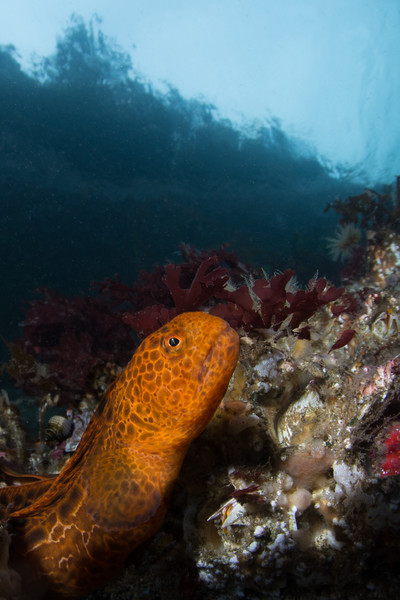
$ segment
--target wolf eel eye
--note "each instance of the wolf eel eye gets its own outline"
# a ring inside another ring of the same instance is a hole
[[[169,346],[174,347],[178,346],[180,343],[180,339],[175,337],[171,337],[168,341]]]

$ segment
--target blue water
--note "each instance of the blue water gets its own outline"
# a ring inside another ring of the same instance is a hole
[[[272,274],[278,269],[294,268],[300,281],[305,282],[316,272],[338,281],[338,266],[327,255],[326,237],[332,235],[337,221],[336,214],[323,212],[328,201],[362,191],[360,184],[351,183],[351,173],[344,171],[341,180],[333,176],[308,150],[304,153],[276,122],[253,127],[242,133],[227,120],[221,120],[211,104],[184,99],[176,88],[161,95],[133,74],[130,58],[77,18],[59,39],[56,53],[39,61],[34,72],[23,72],[13,47],[0,48],[0,188],[1,206],[0,233],[1,318],[0,333],[9,340],[16,336],[26,301],[32,298],[34,288],[44,285],[68,294],[86,293],[91,281],[118,274],[128,285],[134,282],[139,271],[179,257],[177,250],[182,241],[204,250],[228,241],[241,260]]]

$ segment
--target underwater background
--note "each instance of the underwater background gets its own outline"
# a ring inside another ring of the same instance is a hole
[[[323,212],[332,199],[362,192],[364,183],[371,185],[371,173],[378,190],[385,184],[392,184],[397,166],[387,159],[384,168],[370,148],[366,149],[377,162],[367,173],[364,164],[328,162],[312,145],[285,131],[275,115],[237,125],[223,116],[206,98],[186,98],[170,80],[161,92],[146,79],[147,74],[136,71],[129,53],[104,34],[98,17],[86,21],[75,15],[64,31],[58,31],[56,50],[50,55],[22,61],[18,47],[2,45],[0,57],[1,148],[0,177],[2,216],[0,223],[1,278],[5,290],[1,296],[2,334],[7,339],[16,335],[24,301],[32,297],[34,289],[42,285],[69,294],[86,293],[91,282],[118,273],[122,281],[132,284],[140,271],[178,257],[178,244],[184,242],[205,250],[229,243],[242,261],[264,269],[270,274],[288,267],[295,269],[299,281],[306,282],[316,271],[338,282],[338,268],[327,252],[326,239],[334,233],[337,221],[334,211]],[[48,28],[45,4],[37,12],[32,31]],[[384,23],[393,15],[392,4],[387,1],[382,9]],[[267,23],[277,15],[265,8],[260,18]],[[347,81],[337,80],[338,97],[345,93]],[[371,91],[360,99],[360,115],[370,98]],[[332,6],[325,16],[325,25],[333,17]],[[379,120],[388,108],[381,106],[376,116]],[[292,48],[284,31],[281,43]],[[302,12],[308,14],[312,9],[306,1]],[[390,86],[396,90],[397,73]],[[380,138],[390,135],[387,130],[379,133]],[[10,37],[3,21],[4,37]],[[268,112],[268,96],[262,102]],[[139,11],[132,23],[144,16]],[[363,64],[364,78],[370,71]],[[343,121],[349,119],[343,106]],[[343,137],[342,146],[351,144]],[[385,173],[383,182],[376,175]]]
[[[200,309],[225,318],[241,335],[241,357],[228,393],[206,433],[196,441],[183,470],[166,524],[129,575],[92,598],[145,597],[207,599],[266,597],[314,598],[322,588],[328,598],[342,597],[346,584],[349,598],[358,598],[367,583],[371,600],[389,590],[398,562],[400,443],[400,346],[400,125],[397,117],[400,77],[398,69],[400,6],[396,1],[287,2],[278,8],[271,2],[204,3],[162,2],[115,2],[115,20],[100,17],[109,14],[106,2],[83,2],[78,15],[72,2],[62,6],[63,23],[45,1],[32,4],[18,0],[8,14],[26,9],[40,54],[32,54],[25,23],[15,42],[0,11],[0,336],[1,391],[0,396],[0,455],[32,473],[59,472],[75,448],[105,390],[129,360],[139,340],[181,312]],[[110,35],[107,28],[132,19],[132,37]],[[255,53],[249,33],[257,40],[270,36],[269,54]],[[226,73],[212,64],[216,42],[222,55]],[[204,45],[188,37],[193,27],[201,31]],[[278,94],[282,70],[291,83]],[[50,29],[53,42],[47,47],[39,45],[40,34],[49,39]],[[166,67],[179,62],[181,79]],[[13,572],[0,562],[0,578]],[[180,47],[173,34],[186,29]],[[298,106],[298,124],[288,115]],[[170,566],[185,556],[176,573]]]

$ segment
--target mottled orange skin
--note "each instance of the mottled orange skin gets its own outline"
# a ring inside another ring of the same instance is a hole
[[[97,588],[120,571],[133,550],[152,536],[162,524],[171,491],[190,443],[207,425],[223,396],[238,359],[239,340],[237,334],[222,319],[203,313],[183,313],[145,339],[136,351],[127,367],[110,387],[90,423],[75,453],[61,473],[53,481],[41,480],[18,487],[0,489],[0,502],[9,506],[9,519],[15,535],[11,550],[17,561],[40,578],[39,589],[46,589],[49,597],[76,598]],[[180,341],[176,346],[171,345],[171,338]]]

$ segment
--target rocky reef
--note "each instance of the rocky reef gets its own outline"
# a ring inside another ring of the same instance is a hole
[[[381,598],[398,587],[400,507],[399,477],[400,457],[398,418],[400,407],[399,354],[400,289],[389,254],[398,251],[400,239],[390,237],[378,248],[369,247],[369,273],[351,288],[360,301],[354,315],[342,314],[332,320],[330,306],[320,307],[308,321],[309,339],[303,339],[284,328],[253,331],[242,335],[240,361],[224,400],[205,434],[196,441],[185,463],[169,516],[161,531],[120,582],[109,587],[109,594],[95,594],[91,598],[138,597],[222,599],[229,598],[343,598]],[[351,329],[355,333],[345,346],[332,349],[344,331]],[[387,257],[378,266],[376,256]]]
[[[190,285],[183,286],[180,277],[186,266],[170,267],[162,274],[176,303],[168,305],[167,290],[158,290],[156,306],[143,299],[155,282],[142,276],[142,304],[139,311],[120,312],[122,321],[142,332],[179,310],[188,310],[188,302],[235,322],[242,339],[240,359],[226,395],[207,430],[193,444],[185,460],[166,521],[151,543],[134,555],[132,564],[120,579],[91,595],[90,599],[141,598],[212,600],[274,598],[381,598],[399,589],[400,469],[400,239],[396,217],[365,235],[361,271],[353,267],[360,262],[360,247],[354,247],[345,279],[347,289],[331,287],[324,279],[312,279],[305,291],[295,288],[290,270],[270,279],[250,272],[222,248],[216,260],[192,252]],[[12,428],[20,432],[12,450],[8,442],[1,446],[2,455],[20,462],[23,456],[30,471],[59,470],[75,447],[107,382],[118,369],[110,349],[100,370],[98,363],[90,374],[91,388],[80,402],[70,403],[65,417],[53,420],[47,428],[47,441],[31,449],[29,459],[21,447],[26,443],[5,395],[1,400],[10,412],[0,424],[6,438]],[[0,544],[8,544],[5,529]],[[27,341],[19,347],[30,349]]]

